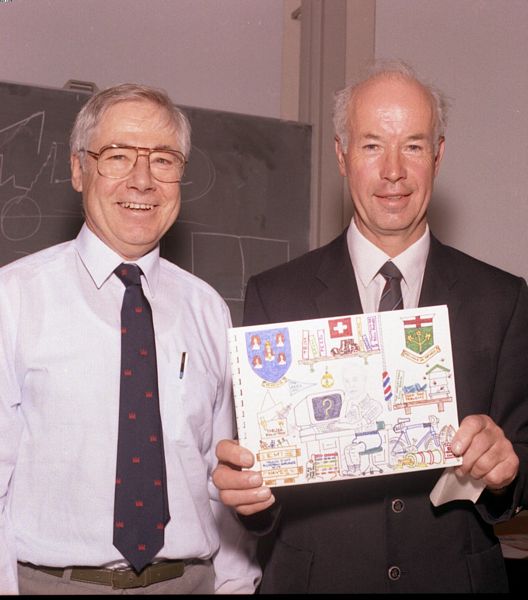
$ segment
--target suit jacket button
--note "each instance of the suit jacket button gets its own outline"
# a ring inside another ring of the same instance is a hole
[[[401,574],[401,571],[399,567],[395,566],[391,566],[388,570],[388,576],[390,580],[396,581],[400,578]]]
[[[392,502],[392,508],[393,512],[398,513],[402,512],[403,511],[405,506],[403,501],[400,499],[394,499]]]

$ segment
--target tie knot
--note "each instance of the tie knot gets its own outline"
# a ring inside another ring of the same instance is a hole
[[[113,271],[116,275],[122,282],[127,288],[132,285],[141,285],[141,271],[140,267],[135,264],[122,263]]]
[[[379,272],[385,279],[389,281],[393,279],[402,280],[402,275],[400,271],[392,261],[388,261],[380,268]]]

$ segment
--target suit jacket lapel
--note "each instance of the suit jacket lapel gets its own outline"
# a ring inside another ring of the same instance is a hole
[[[456,294],[456,286],[457,278],[456,267],[449,255],[448,249],[442,244],[431,234],[431,242],[430,249],[426,264],[419,303],[419,307],[439,305],[444,304],[448,305],[451,325],[453,327],[460,305],[460,300]]]
[[[328,246],[316,276],[324,284],[325,288],[314,300],[321,317],[345,315],[363,313],[355,276],[349,254],[347,243],[346,229],[335,241]]]
[[[363,312],[356,281],[348,250],[346,234],[346,229],[336,240],[327,246],[316,277],[324,284],[324,289],[314,298],[320,317],[359,314]],[[460,301],[455,292],[457,277],[456,268],[451,259],[447,248],[431,234],[431,243],[423,280],[419,303],[420,307],[446,304],[449,308],[451,326],[453,326],[460,305]]]

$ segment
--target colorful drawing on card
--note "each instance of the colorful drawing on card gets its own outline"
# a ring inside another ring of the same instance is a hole
[[[321,482],[392,474],[461,464],[459,459],[452,454],[450,444],[458,425],[454,375],[447,306],[441,305],[427,308],[344,316],[230,329],[230,347],[236,415],[240,442],[256,455],[256,468],[261,471],[266,485],[275,486]]]
[[[405,319],[403,323],[404,325],[405,342],[406,348],[404,352],[409,359],[422,363],[429,360],[440,351],[439,347],[434,345],[433,316],[422,317],[417,316],[410,319]]]
[[[275,384],[283,378],[287,371],[291,363],[291,350],[288,329],[283,327],[264,330],[246,332],[246,346],[248,359],[252,368],[256,375],[267,382]]]

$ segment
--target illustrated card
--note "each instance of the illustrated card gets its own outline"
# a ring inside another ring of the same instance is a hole
[[[251,450],[257,459],[254,469],[262,472],[265,485],[280,486],[394,474],[452,466],[462,462],[451,453],[451,441],[458,427],[455,381],[447,305],[234,328],[229,330],[229,337],[236,415],[240,444]]]

